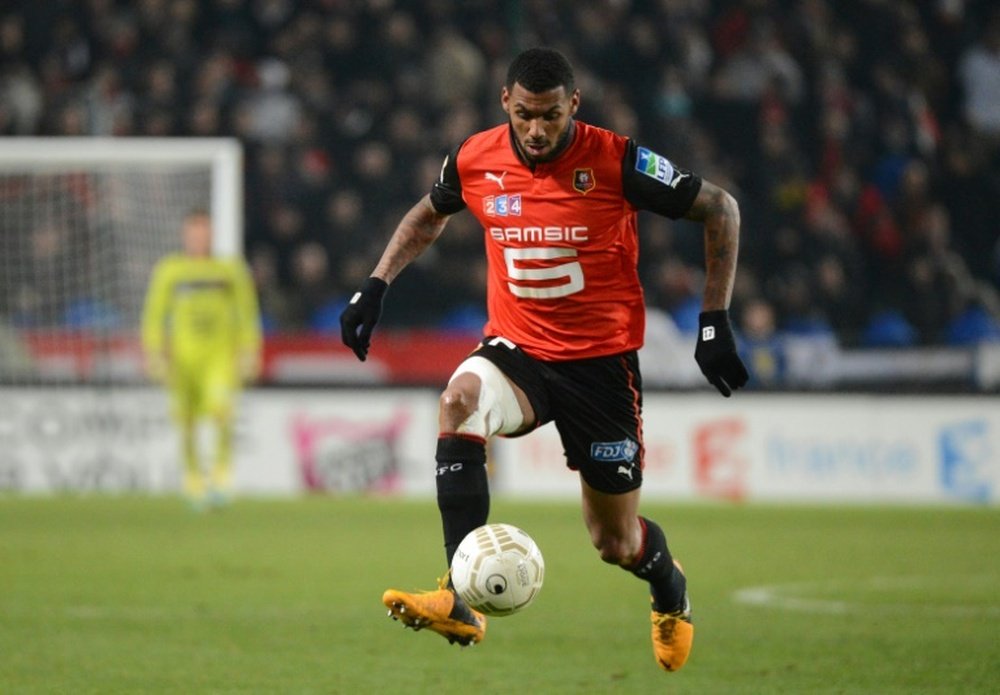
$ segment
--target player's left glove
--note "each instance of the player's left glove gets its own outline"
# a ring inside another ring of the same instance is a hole
[[[737,352],[727,310],[715,310],[701,313],[699,317],[699,332],[695,354],[695,358],[702,372],[711,384],[715,386],[724,397],[729,397],[733,391],[745,385],[749,377],[748,372]]]
[[[386,282],[376,277],[369,277],[352,297],[349,303],[340,316],[343,343],[354,351],[358,359],[365,362],[370,345],[371,334],[381,315],[383,298],[388,286]]]

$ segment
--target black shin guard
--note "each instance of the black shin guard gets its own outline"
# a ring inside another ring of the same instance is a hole
[[[455,552],[462,539],[472,530],[486,523],[488,517],[490,501],[486,462],[485,441],[457,435],[447,435],[439,438],[436,455],[437,466],[436,477],[438,506],[441,514],[447,562],[449,567]]]
[[[629,570],[636,576],[649,582],[653,601],[653,609],[663,614],[683,609],[686,581],[683,573],[675,568],[663,531],[656,523],[643,517],[639,517],[643,530],[643,545],[639,558]]]

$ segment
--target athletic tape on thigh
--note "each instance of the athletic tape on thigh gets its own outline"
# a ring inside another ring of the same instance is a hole
[[[479,377],[481,383],[477,409],[458,427],[458,432],[478,435],[485,438],[497,434],[508,434],[514,432],[523,425],[523,416],[512,387],[498,367],[487,359],[479,356],[471,356],[461,363],[450,378],[449,383],[462,373],[472,373]]]

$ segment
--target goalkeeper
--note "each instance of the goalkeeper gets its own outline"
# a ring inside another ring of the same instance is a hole
[[[197,210],[187,214],[182,225],[183,252],[170,254],[159,261],[152,273],[142,318],[142,339],[149,376],[165,384],[171,396],[172,413],[179,427],[184,468],[183,479],[184,492],[195,506],[226,501],[231,485],[235,399],[244,380],[253,380],[259,373],[261,337],[257,298],[250,274],[242,260],[211,257],[212,225],[208,212]],[[198,444],[198,425],[206,419],[213,426],[215,449],[209,465],[203,463]]]

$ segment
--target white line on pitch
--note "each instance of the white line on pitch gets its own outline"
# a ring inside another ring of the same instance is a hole
[[[815,614],[891,613],[919,612],[950,616],[976,616],[1000,618],[1000,604],[938,604],[926,602],[913,603],[895,602],[865,602],[816,598],[808,594],[828,593],[832,590],[845,594],[871,589],[884,590],[928,587],[935,583],[946,582],[952,585],[985,584],[991,587],[996,581],[994,577],[951,577],[946,579],[926,577],[887,577],[882,576],[859,580],[832,580],[766,585],[742,588],[732,593],[732,600],[739,604]]]

